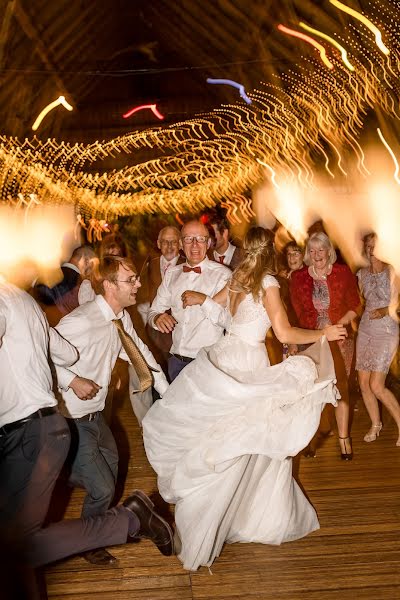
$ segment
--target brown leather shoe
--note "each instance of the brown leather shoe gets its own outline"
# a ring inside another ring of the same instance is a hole
[[[171,528],[166,521],[153,510],[154,505],[148,496],[139,490],[135,490],[130,497],[124,501],[123,505],[137,516],[140,522],[140,528],[135,537],[150,539],[158,548],[163,555],[170,556],[174,553],[174,548],[173,533]]]
[[[92,550],[85,552],[82,556],[86,561],[92,564],[100,566],[106,566],[114,564],[117,562],[117,558],[111,554],[104,548],[100,548],[98,549]]]

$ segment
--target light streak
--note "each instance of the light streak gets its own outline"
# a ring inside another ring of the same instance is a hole
[[[400,169],[399,164],[393,151],[384,137],[379,127],[377,130],[379,137],[391,156],[395,165],[395,167],[394,178],[397,183],[400,184],[399,171]]]
[[[39,114],[32,126],[32,130],[35,131],[38,129],[42,121],[49,112],[58,106],[62,105],[67,110],[72,112],[73,108],[66,100],[64,96],[58,96],[60,97],[45,107]]]
[[[330,0],[331,4],[332,4],[340,10],[352,16],[364,24],[375,36],[376,43],[379,48],[385,55],[389,55],[390,51],[385,45],[382,40],[382,35],[379,29],[367,18],[363,15],[357,11],[345,5],[338,0]]]
[[[320,54],[321,59],[328,68],[332,70],[334,66],[327,57],[325,48],[315,40],[309,36],[295,30],[288,28],[281,24],[276,27],[284,33],[303,40],[310,44],[318,50]]]
[[[150,109],[153,113],[158,119],[163,120],[164,116],[159,112],[156,106],[156,104],[150,104],[146,105],[141,105],[132,109],[126,113],[122,115],[124,119],[125,118],[128,118],[137,112],[146,109]]]
[[[245,91],[244,85],[241,84],[237,82],[227,79],[215,79],[207,78],[207,83],[212,84],[218,84],[229,85],[234,87],[238,89],[241,97],[247,104],[251,104],[252,100],[248,97]]]
[[[303,22],[299,22],[299,26],[307,31],[316,35],[326,40],[339,50],[341,54],[343,62],[350,71],[355,71],[355,69],[348,59],[347,50],[342,46],[334,39],[326,34],[318,30],[312,28]]]
[[[280,188],[276,181],[276,174],[273,168],[269,165],[261,160],[257,158],[257,162],[266,168],[269,172],[271,176],[271,181],[275,188],[279,190]]]

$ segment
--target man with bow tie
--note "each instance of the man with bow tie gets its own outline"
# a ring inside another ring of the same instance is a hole
[[[186,257],[186,262],[172,267],[167,270],[149,311],[148,322],[155,329],[164,333],[172,332],[172,340],[171,355],[168,361],[168,371],[171,381],[175,379],[182,369],[197,356],[200,349],[216,342],[223,335],[223,328],[212,323],[206,316],[204,308],[198,305],[184,308],[182,300],[183,293],[188,290],[200,292],[212,297],[222,289],[230,277],[231,272],[227,267],[208,259],[206,255],[210,244],[209,233],[204,224],[199,221],[190,221],[183,226],[181,231],[180,246]]]

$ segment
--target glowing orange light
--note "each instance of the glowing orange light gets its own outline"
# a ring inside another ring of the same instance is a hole
[[[326,51],[324,47],[312,38],[302,33],[295,30],[290,29],[281,24],[280,23],[277,27],[279,30],[292,36],[303,40],[315,47],[319,51],[321,58],[323,62],[331,71],[334,67],[332,63],[329,60],[326,55]]]
[[[159,112],[156,106],[156,104],[151,104],[147,105],[142,105],[134,108],[122,115],[124,119],[125,118],[128,118],[135,113],[142,110],[146,109],[150,109],[153,113],[158,119],[163,120],[164,116]]]

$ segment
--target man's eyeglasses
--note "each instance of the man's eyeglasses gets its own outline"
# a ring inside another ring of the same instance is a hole
[[[117,282],[127,283],[131,285],[135,285],[137,281],[140,281],[140,276],[132,275],[129,279],[125,280],[121,280],[117,279],[114,281]]]
[[[207,242],[208,238],[208,236],[200,235],[196,235],[198,236],[183,236],[182,239],[183,243],[187,244],[191,244],[195,241],[200,244],[203,244]]]
[[[178,240],[161,240],[159,243],[164,246],[178,246],[179,243]]]

